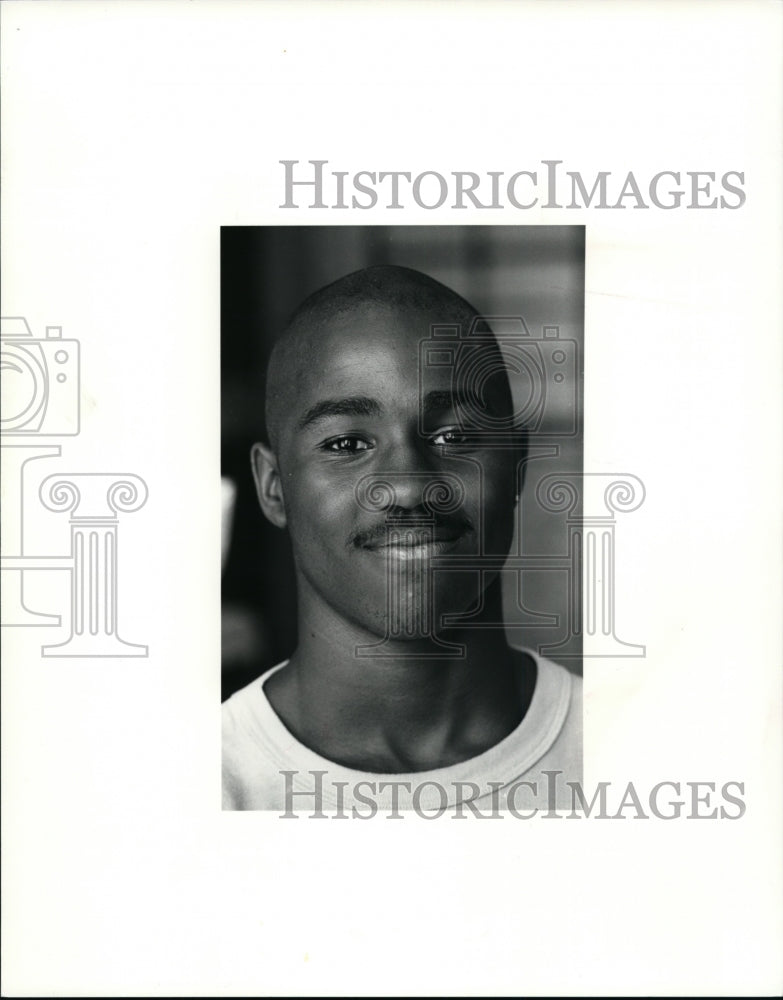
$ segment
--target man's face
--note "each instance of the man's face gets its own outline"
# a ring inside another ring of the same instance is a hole
[[[292,384],[290,404],[280,426],[277,452],[282,492],[300,585],[300,598],[321,602],[343,619],[382,637],[415,638],[428,634],[444,612],[460,613],[472,606],[497,572],[447,569],[448,556],[507,555],[514,524],[516,457],[512,450],[489,447],[481,438],[465,439],[465,410],[458,405],[467,387],[454,384],[452,366],[420,367],[419,344],[430,336],[430,324],[444,319],[419,311],[364,305],[331,319],[314,332]],[[487,385],[483,394],[487,411],[502,416],[509,404],[500,386]],[[444,557],[435,569],[434,557]]]

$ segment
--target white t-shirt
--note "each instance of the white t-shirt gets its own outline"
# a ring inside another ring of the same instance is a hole
[[[383,774],[359,771],[331,762],[301,744],[286,728],[267,699],[263,684],[276,672],[285,668],[286,660],[233,695],[223,705],[223,808],[230,810],[274,810],[284,814],[337,814],[366,819],[379,812],[413,810],[429,818],[456,808],[466,815],[472,813],[489,817],[493,812],[508,810],[522,818],[553,808],[572,809],[572,792],[567,782],[582,782],[582,680],[558,664],[525,650],[537,663],[537,675],[531,702],[523,719],[509,735],[480,755],[444,768],[406,774]]]

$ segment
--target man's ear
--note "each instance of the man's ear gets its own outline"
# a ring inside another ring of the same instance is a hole
[[[259,503],[266,518],[276,527],[284,528],[287,523],[282,487],[277,458],[271,448],[260,443],[255,443],[251,450],[251,465]]]

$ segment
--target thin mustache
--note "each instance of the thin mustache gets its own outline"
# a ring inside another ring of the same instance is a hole
[[[426,537],[444,531],[461,535],[473,530],[472,523],[466,518],[455,520],[439,520],[428,522],[423,522],[412,517],[407,519],[396,517],[367,528],[356,531],[349,538],[349,545],[361,548],[387,544],[390,530],[400,531],[413,530],[420,532]]]

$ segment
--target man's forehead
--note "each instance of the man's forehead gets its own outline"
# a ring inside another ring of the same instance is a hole
[[[363,374],[383,373],[391,366],[409,368],[414,375],[417,368],[421,345],[428,339],[432,322],[427,313],[420,310],[397,309],[375,306],[370,306],[346,311],[318,322],[311,322],[301,333],[291,357],[296,369],[296,381],[299,389],[303,389],[313,380],[349,380]]]
[[[288,354],[295,372],[293,380],[297,395],[306,394],[315,386],[322,386],[327,383],[349,391],[356,380],[363,384],[384,383],[385,379],[402,379],[406,386],[439,386],[447,384],[464,389],[463,382],[472,380],[477,368],[485,368],[482,358],[491,358],[490,366],[493,371],[506,370],[493,336],[472,337],[470,322],[449,317],[446,312],[414,307],[390,307],[373,303],[341,312],[302,329],[295,349]]]
[[[348,352],[369,344],[378,345],[400,346],[426,339],[432,327],[443,321],[445,310],[426,309],[411,305],[391,305],[369,302],[363,302],[327,315],[315,315],[302,321],[300,338],[316,350],[320,347]]]

